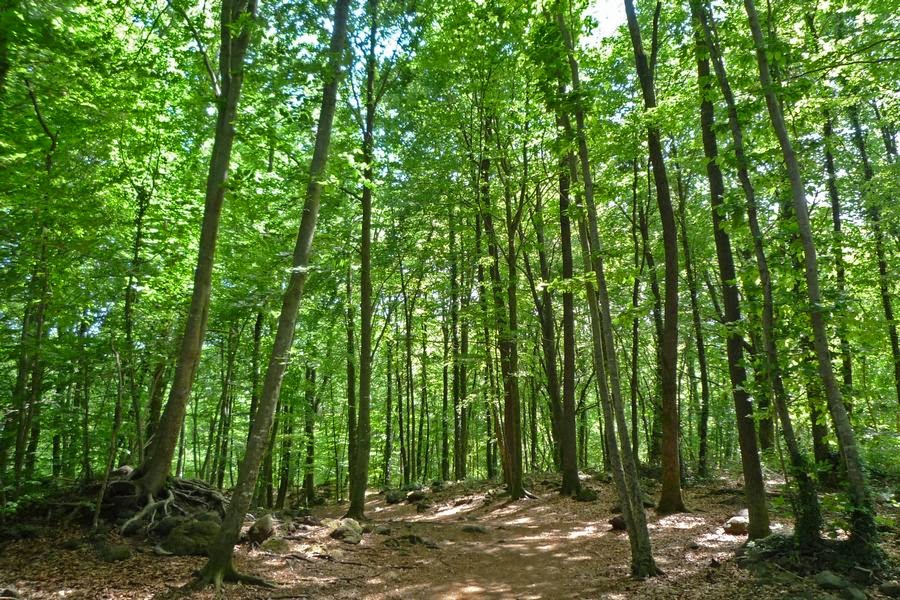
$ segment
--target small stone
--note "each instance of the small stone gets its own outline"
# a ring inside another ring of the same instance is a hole
[[[423,501],[426,497],[426,493],[421,490],[413,490],[406,495],[406,503],[414,504]]]
[[[848,574],[850,579],[855,583],[861,586],[866,586],[870,585],[874,582],[875,578],[873,571],[871,570],[857,565],[852,568]]]
[[[691,541],[688,545],[689,550],[690,549],[695,550],[700,548],[700,544],[696,541]]]
[[[131,549],[128,545],[122,544],[117,544],[99,543],[96,548],[97,555],[100,560],[104,562],[116,562],[129,559],[132,554]]]
[[[868,600],[868,595],[860,589],[856,587],[850,586],[841,591],[841,595],[843,599],[850,600]]]
[[[749,519],[744,516],[739,515],[731,518],[724,524],[724,531],[726,534],[738,536],[745,535],[748,533]]]
[[[462,527],[462,531],[468,533],[484,534],[488,533],[488,529],[485,526],[476,524],[467,524]]]
[[[900,598],[900,581],[889,581],[880,585],[878,589],[883,594],[889,597],[894,598]]]
[[[276,537],[272,537],[261,544],[260,549],[272,553],[282,555],[287,554],[291,551],[290,543],[285,539]]]
[[[616,515],[608,521],[612,527],[612,530],[617,531],[625,531],[627,528],[625,520],[622,515]]]
[[[351,518],[346,518],[339,520],[327,520],[333,525],[330,537],[349,544],[358,544],[362,541],[363,527],[357,521]]]
[[[595,502],[598,498],[598,494],[595,490],[585,487],[581,487],[578,491],[574,499],[579,502]]]
[[[824,570],[815,575],[814,580],[819,587],[829,590],[842,590],[849,587],[849,582],[843,578],[829,570]]]

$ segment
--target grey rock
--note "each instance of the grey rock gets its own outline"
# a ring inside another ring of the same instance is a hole
[[[219,524],[211,520],[192,520],[176,526],[167,536],[161,545],[163,549],[177,555],[207,555],[209,546],[219,531]]]
[[[820,587],[827,590],[842,590],[850,586],[849,582],[845,579],[829,570],[825,570],[816,574],[814,578],[815,583]]]
[[[389,490],[385,495],[385,499],[386,503],[390,505],[397,504],[401,502],[405,499],[405,495],[401,491],[395,490]]]
[[[850,600],[868,600],[868,595],[860,589],[856,587],[851,586],[846,588],[841,591],[841,595],[843,599]]]
[[[883,594],[889,597],[894,598],[900,598],[900,581],[889,581],[880,585],[878,589]]]
[[[331,538],[336,539],[349,544],[358,544],[362,541],[363,527],[355,520],[351,518],[345,518],[331,524],[334,525],[329,535]]]
[[[748,531],[749,521],[748,517],[737,515],[727,520],[724,526],[724,533],[737,536],[742,535],[747,535]]]
[[[127,545],[123,544],[112,544],[101,542],[95,548],[98,559],[104,562],[116,562],[129,559],[132,554],[131,548]]]
[[[380,535],[391,535],[391,528],[387,525],[382,524],[380,525],[376,525],[373,529],[373,533]]]
[[[291,551],[290,543],[285,539],[277,537],[272,537],[261,544],[260,549],[272,553],[282,555],[287,554]]]

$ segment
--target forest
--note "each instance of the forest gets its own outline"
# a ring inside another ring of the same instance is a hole
[[[900,598],[900,201],[900,4],[892,0],[67,0],[0,0],[0,598]]]

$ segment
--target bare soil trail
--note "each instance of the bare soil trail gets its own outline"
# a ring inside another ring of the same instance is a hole
[[[722,525],[742,508],[739,490],[721,485],[686,488],[686,499],[691,512],[661,517],[647,509],[655,555],[665,575],[645,581],[632,581],[628,575],[629,546],[625,532],[614,531],[609,523],[616,502],[612,484],[586,481],[600,496],[595,502],[578,502],[558,496],[553,480],[532,481],[536,499],[508,502],[497,485],[452,483],[437,491],[426,491],[429,507],[403,502],[387,505],[385,495],[372,492],[368,498],[366,530],[359,545],[331,539],[329,527],[282,520],[276,533],[288,542],[276,553],[240,545],[235,558],[240,569],[268,578],[279,586],[274,590],[232,585],[223,589],[223,598],[424,599],[534,599],[603,598],[611,600],[681,598],[826,598],[810,581],[784,571],[751,572],[738,566],[734,556],[746,537],[725,534]],[[55,531],[55,537],[13,541],[0,548],[0,584],[13,582],[23,598],[147,599],[156,598],[215,598],[212,589],[188,594],[180,589],[191,581],[192,572],[202,566],[204,558],[157,556],[146,546],[135,545],[133,556],[117,563],[102,562],[88,546],[68,550],[67,537],[83,536],[83,531]],[[314,515],[320,519],[340,518],[345,506],[331,505],[318,508]],[[776,520],[776,528],[790,527],[786,519]]]

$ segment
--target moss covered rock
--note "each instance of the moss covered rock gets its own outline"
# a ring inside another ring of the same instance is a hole
[[[274,537],[263,542],[259,549],[276,554],[282,555],[290,553],[291,548],[289,542],[282,538]]]
[[[176,555],[206,555],[209,547],[220,527],[219,523],[214,520],[191,520],[177,526],[169,532],[165,540],[161,545],[163,549]]]

